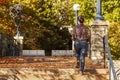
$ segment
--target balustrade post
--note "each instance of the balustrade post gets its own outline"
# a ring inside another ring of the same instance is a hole
[[[92,28],[91,31],[91,58],[93,61],[93,63],[98,65],[99,64],[105,65],[104,64],[104,54],[105,56],[104,51],[104,37],[107,33],[107,27],[109,23],[106,21],[104,19],[102,15],[102,6],[101,8],[102,4],[102,0],[97,0],[97,4],[96,7],[97,7],[95,20],[91,23],[90,24]]]

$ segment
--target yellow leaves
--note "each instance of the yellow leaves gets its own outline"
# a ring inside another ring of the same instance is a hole
[[[119,59],[118,58],[118,55],[120,55],[120,22],[114,22],[113,24],[112,22],[108,28],[108,30],[109,42],[112,54],[114,57],[115,58]]]
[[[113,22],[115,22],[119,21],[120,17],[120,10],[119,5],[120,7],[119,0],[115,0],[111,1],[112,0],[108,0],[104,2],[103,0],[103,9],[104,11],[103,12],[105,19],[111,22],[115,21]]]
[[[40,0],[38,0],[31,0],[31,2],[36,2]]]

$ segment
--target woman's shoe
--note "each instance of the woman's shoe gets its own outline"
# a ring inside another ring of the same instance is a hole
[[[77,60],[76,68],[79,68],[80,66],[80,62],[81,61]]]

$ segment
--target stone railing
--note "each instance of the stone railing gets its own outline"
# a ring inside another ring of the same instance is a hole
[[[22,56],[45,56],[45,50],[23,50]]]
[[[23,56],[45,56],[45,50],[23,50],[22,55]],[[74,54],[73,50],[53,50],[51,51],[52,55],[53,56],[73,56]]]
[[[74,54],[73,50],[52,50],[52,56],[73,56]]]

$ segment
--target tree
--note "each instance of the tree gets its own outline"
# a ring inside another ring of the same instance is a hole
[[[9,7],[15,4],[20,2],[23,6],[23,9],[21,15],[21,32],[24,37],[24,49],[44,49],[49,52],[50,52],[51,49],[67,49],[65,48],[71,49],[71,36],[67,29],[68,28],[63,28],[63,26],[69,26],[73,27],[75,24],[75,14],[72,8],[73,4],[77,3],[80,4],[80,8],[79,15],[82,14],[85,16],[85,24],[89,25],[89,23],[93,21],[95,17],[95,14],[96,0],[75,0],[77,1],[69,0],[5,0],[7,1],[3,4],[4,3],[0,3],[0,27],[2,31],[9,34],[13,36],[17,35],[16,34],[17,25],[15,25],[12,21],[10,16],[9,15]],[[112,32],[114,35],[118,35],[119,30],[116,34],[115,32],[114,34],[115,29],[117,32],[118,28],[115,28],[119,25],[120,15],[120,1],[118,0],[112,0],[114,1],[108,0],[101,0],[103,1],[102,4],[103,16],[105,19],[106,20],[112,23],[113,22],[117,22],[114,24],[118,24],[116,26],[109,28],[109,41],[111,48],[112,53],[114,56],[114,58],[116,54],[119,53],[119,50],[116,50],[118,49],[113,47],[115,46],[119,47],[118,46],[115,41],[116,39],[113,35]],[[111,41],[113,40],[114,42],[112,43]],[[119,40],[119,36],[118,38],[117,40]],[[110,25],[114,26],[111,24],[110,24]]]
[[[57,5],[57,6],[53,4],[56,4],[56,2],[52,0],[48,0],[50,1],[45,2],[47,1],[41,1],[35,2],[31,4],[27,3],[23,1],[22,3],[24,7],[22,11],[21,20],[21,29],[22,35],[23,35],[25,39],[24,40],[24,49],[45,49],[47,53],[50,53],[52,49],[66,49],[67,46],[67,49],[71,49],[71,36],[67,29],[68,28],[63,28],[61,31],[60,26],[61,28],[64,24],[68,25],[62,20],[67,19],[65,18],[61,20],[59,16],[60,16],[58,12],[56,12],[56,7],[60,7]]]
[[[57,6],[53,5],[56,3],[52,0],[51,1],[49,0],[50,2],[47,3],[44,1],[39,2],[39,5],[36,6],[36,8],[40,14],[38,15],[39,17],[38,21],[40,24],[40,29],[39,34],[36,38],[36,43],[40,45],[37,46],[39,46],[46,50],[46,52],[51,52],[52,49],[66,49],[67,46],[70,46],[68,49],[71,49],[71,41],[70,42],[71,37],[70,34],[66,28],[64,28],[61,30],[60,31],[60,27],[62,27],[64,23],[61,19],[60,21],[59,13],[56,13],[56,9],[54,8]],[[44,4],[45,3],[47,4]]]
[[[116,22],[120,20],[120,0],[111,0],[113,1],[109,0],[103,0],[103,13],[105,20],[106,20],[110,22]]]
[[[119,43],[120,39],[120,34],[119,36],[120,32],[120,0],[111,0],[113,1],[109,0],[103,0],[103,15],[105,19],[106,20],[110,22],[111,23],[108,27],[108,35],[109,43],[112,55],[113,59],[120,59],[119,57],[120,55],[120,41]]]
[[[120,57],[120,21],[118,22],[111,23],[111,24],[108,29],[110,31],[108,32],[109,42],[110,46],[113,59],[118,59],[116,60],[120,59],[119,55]]]

